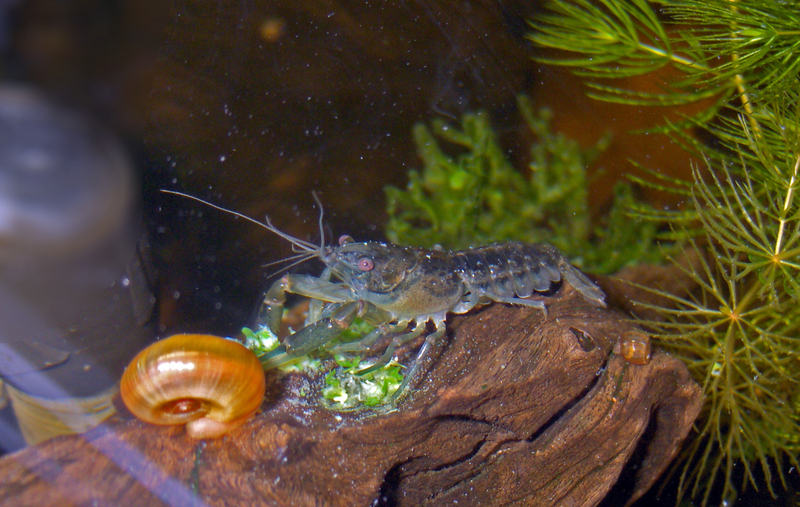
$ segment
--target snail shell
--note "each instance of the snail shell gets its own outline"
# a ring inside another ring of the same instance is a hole
[[[172,336],[154,343],[139,353],[127,367],[120,384],[120,394],[125,405],[137,418],[153,424],[164,425],[186,424],[187,434],[193,438],[215,438],[242,424],[259,409],[265,393],[265,377],[263,368],[254,353],[238,343],[214,336],[185,334]]]
[[[618,342],[614,347],[614,353],[620,353],[627,362],[636,365],[645,365],[649,363],[651,352],[651,341],[649,335],[637,330],[632,330],[623,333]]]

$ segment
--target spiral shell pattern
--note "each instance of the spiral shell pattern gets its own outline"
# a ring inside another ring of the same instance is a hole
[[[193,438],[215,438],[242,424],[258,410],[263,400],[266,385],[264,371],[255,354],[237,342],[209,335],[184,334],[172,336],[154,343],[139,353],[128,366],[121,379],[120,392],[123,402],[136,417],[149,423],[160,425],[186,424],[187,434]]]
[[[632,330],[622,334],[619,341],[619,353],[630,363],[636,365],[645,365],[650,362],[651,350],[651,341],[649,335],[637,330]]]

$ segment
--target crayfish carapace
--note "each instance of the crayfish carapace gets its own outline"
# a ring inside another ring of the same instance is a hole
[[[551,245],[511,242],[454,251],[405,247],[377,242],[356,242],[349,236],[342,236],[336,246],[325,246],[320,215],[321,244],[317,245],[291,236],[274,227],[268,219],[263,223],[241,214],[212,204],[187,194],[165,190],[165,192],[184,196],[256,223],[290,242],[302,252],[297,258],[319,258],[326,266],[319,277],[288,273],[270,287],[260,308],[258,321],[277,334],[281,321],[287,292],[311,298],[308,316],[303,327],[285,338],[280,347],[260,358],[265,368],[277,367],[326,345],[339,336],[358,316],[377,328],[356,342],[337,344],[332,352],[351,352],[367,350],[381,338],[390,336],[391,340],[378,362],[358,373],[375,371],[388,363],[399,346],[422,335],[430,321],[434,327],[417,354],[417,358],[394,397],[398,397],[417,372],[423,358],[445,333],[447,313],[463,314],[479,305],[494,302],[533,307],[547,313],[543,298],[565,279],[592,304],[605,306],[603,292]]]

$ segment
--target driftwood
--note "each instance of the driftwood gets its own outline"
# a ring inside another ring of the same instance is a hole
[[[590,306],[567,285],[548,299],[548,315],[527,308],[493,305],[465,316],[449,316],[449,341],[412,393],[392,412],[335,413],[320,406],[309,393],[315,385],[302,375],[270,376],[272,384],[262,413],[228,436],[217,440],[198,442],[187,439],[182,428],[162,428],[119,418],[81,436],[63,437],[0,459],[0,505],[59,505],[182,506],[186,505],[369,506],[478,505],[593,506],[607,496],[624,471],[624,483],[612,491],[621,506],[644,493],[675,455],[701,407],[702,395],[681,362],[657,350],[648,366],[634,366],[610,352],[616,339],[634,326],[617,312]]]

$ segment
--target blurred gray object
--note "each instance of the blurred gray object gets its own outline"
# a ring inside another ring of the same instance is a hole
[[[110,134],[81,114],[62,108],[23,88],[7,87],[0,89],[0,261],[17,261],[35,256],[34,262],[84,254],[113,237],[122,226],[130,226],[133,197],[131,171],[123,151]],[[124,246],[132,251],[132,241]]]
[[[152,326],[147,326],[155,304],[149,285],[147,257],[149,252],[145,233],[139,228],[134,180],[126,154],[114,136],[86,116],[56,104],[32,91],[16,87],[0,87],[0,375],[13,391],[48,400],[95,397],[112,391],[127,362],[153,338]]]

